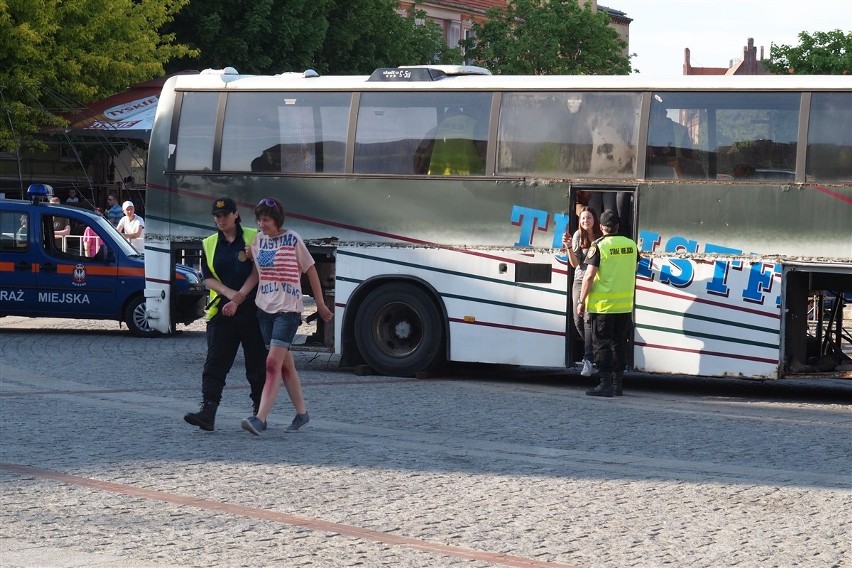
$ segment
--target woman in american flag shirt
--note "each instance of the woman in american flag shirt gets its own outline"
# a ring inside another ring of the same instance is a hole
[[[263,198],[254,210],[260,232],[249,249],[255,263],[259,280],[257,289],[256,302],[261,330],[269,352],[266,362],[266,380],[257,414],[242,420],[242,428],[257,436],[266,429],[266,420],[275,402],[283,377],[283,382],[297,414],[285,432],[295,432],[310,420],[302,392],[299,376],[290,349],[301,321],[303,309],[301,278],[303,273],[307,275],[320,317],[325,321],[330,321],[333,315],[324,302],[320,281],[313,260],[302,239],[297,233],[283,228],[285,215],[282,203],[274,198]]]

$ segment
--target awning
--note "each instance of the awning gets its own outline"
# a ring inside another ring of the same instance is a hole
[[[158,100],[162,87],[170,75],[134,85],[127,90],[97,102],[91,103],[81,112],[73,115],[61,115],[71,123],[61,130],[70,135],[97,136],[109,138],[134,139],[148,140],[152,129]],[[191,71],[176,74],[196,73]]]

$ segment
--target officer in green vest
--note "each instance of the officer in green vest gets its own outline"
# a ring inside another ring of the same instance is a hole
[[[598,386],[586,392],[587,395],[609,397],[622,395],[622,377],[626,362],[626,352],[632,327],[632,314],[634,302],[636,268],[638,260],[638,247],[632,239],[618,235],[619,221],[617,214],[611,210],[605,210],[600,217],[601,228],[604,236],[591,244],[586,257],[587,268],[577,305],[577,312],[581,317],[587,310],[591,321],[595,363],[600,373],[600,382]]]
[[[207,305],[207,354],[202,375],[202,403],[199,411],[188,413],[184,416],[185,421],[206,431],[214,430],[215,417],[225,384],[226,377],[234,362],[239,346],[243,348],[246,376],[251,388],[250,396],[255,414],[258,409],[265,380],[265,364],[267,352],[256,315],[255,297],[258,278],[254,264],[246,253],[246,247],[253,242],[258,229],[242,228],[236,204],[231,198],[218,198],[213,203],[212,210],[218,231],[204,240],[201,267],[205,285],[210,291],[210,300]]]
[[[480,144],[476,139],[476,120],[457,109],[452,109],[438,126],[429,163],[428,175],[483,175],[485,170],[485,162],[481,154]]]

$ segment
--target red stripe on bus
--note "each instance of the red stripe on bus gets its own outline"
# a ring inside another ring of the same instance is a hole
[[[703,356],[712,356],[765,363],[776,365],[779,363],[778,359],[773,359],[734,354],[730,353],[717,352],[698,349],[693,349],[678,347],[667,345],[652,344],[641,342],[634,342],[636,346],[662,350],[683,352],[697,354]]]
[[[852,204],[852,198],[845,196],[831,190],[824,186],[820,185],[810,185],[815,189],[833,197],[848,204]]]
[[[542,329],[523,327],[504,324],[500,324],[492,322],[474,321],[467,321],[463,319],[453,318],[448,318],[448,322],[471,325],[495,328],[532,333],[561,336],[565,336],[565,332],[544,330]]]

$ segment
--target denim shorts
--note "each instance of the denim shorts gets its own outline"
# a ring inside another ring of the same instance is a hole
[[[283,312],[271,314],[259,309],[257,313],[261,331],[266,347],[274,346],[290,349],[298,328],[301,324],[301,314],[294,312]]]

